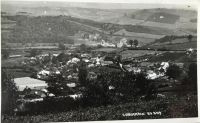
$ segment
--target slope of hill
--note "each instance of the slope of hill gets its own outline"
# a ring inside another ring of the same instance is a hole
[[[187,35],[189,34],[196,35],[197,31],[197,23],[195,19],[197,18],[197,12],[192,10],[172,9],[107,9],[85,8],[60,5],[58,6],[39,5],[27,6],[22,7],[20,4],[16,5],[12,4],[7,4],[2,6],[2,12],[4,16],[7,12],[11,16],[8,18],[3,17],[1,18],[7,21],[3,21],[2,32],[2,39],[11,42],[21,42],[28,41],[48,42],[70,40],[69,37],[72,36],[79,31],[92,32],[100,32],[100,33],[104,31],[106,35],[111,36],[110,33],[118,36],[124,34],[131,37],[136,38],[141,38],[144,42],[145,38],[151,39],[150,43],[155,39],[157,39],[165,35]]]
[[[161,12],[157,13],[155,13],[148,17],[147,20],[147,21],[151,21],[155,22],[164,23],[174,24],[179,18],[180,16],[172,14]]]
[[[69,36],[72,36],[79,31],[83,31],[90,32],[99,31],[98,28],[73,21],[70,20],[69,17],[65,16],[41,16],[35,17],[18,15],[16,16],[3,16],[4,20],[7,20],[7,22],[15,22],[15,24],[10,23],[8,27],[9,27],[10,31],[6,31],[5,26],[7,25],[3,24],[1,25],[3,25],[1,29],[3,30],[2,33],[2,42],[20,42],[18,43],[27,42],[49,42],[60,42],[73,43],[72,39],[69,38]]]
[[[159,49],[166,50],[164,49],[171,50],[185,50],[190,48],[197,49],[197,37],[193,37],[191,41],[189,41],[187,37],[183,36],[175,36],[174,35],[173,40],[170,41],[170,36],[166,36],[162,38],[150,43],[143,47],[145,47]]]
[[[123,29],[122,30],[115,32],[114,35],[122,35],[129,36],[138,37],[145,38],[150,39],[148,38],[153,39],[158,39],[164,36],[165,35],[158,35],[152,34],[148,33],[150,34],[146,33],[140,33],[125,31],[127,30]]]

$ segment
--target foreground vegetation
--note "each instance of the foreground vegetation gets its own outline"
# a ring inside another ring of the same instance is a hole
[[[41,122],[48,121],[48,122],[52,121],[56,122],[71,121],[86,121],[107,120],[122,120],[143,119],[147,119],[168,118],[182,118],[193,117],[197,117],[197,106],[196,102],[197,100],[196,96],[189,96],[191,97],[185,96],[171,96],[171,97],[163,99],[158,99],[149,101],[139,100],[135,102],[134,101],[129,103],[122,104],[116,105],[110,105],[106,106],[96,107],[81,108],[77,110],[73,110],[65,112],[48,113],[44,114],[23,116],[14,116],[10,117],[4,116],[2,118],[4,122],[10,122],[10,121],[23,123],[32,122]],[[136,116],[122,116],[126,114],[124,113],[145,113],[144,117],[140,115]],[[159,114],[150,114],[154,112],[156,112]],[[149,112],[149,115],[146,113]],[[161,112],[161,115],[158,113]]]

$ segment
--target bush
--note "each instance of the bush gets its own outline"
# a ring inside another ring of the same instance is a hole
[[[60,62],[66,62],[70,59],[69,55],[66,54],[62,52],[63,53],[60,53],[55,59],[54,57],[54,61],[58,60]]]
[[[85,86],[86,84],[86,79],[88,74],[86,66],[86,63],[85,62],[81,60],[79,64],[79,69],[78,76],[80,85]]]
[[[97,48],[102,48],[103,46],[99,44],[98,46],[97,44]]]
[[[31,49],[30,53],[30,57],[34,57],[40,54],[41,52],[40,51],[35,49]]]
[[[74,109],[76,109],[78,106],[78,101],[75,101],[73,98],[69,97],[46,97],[41,103],[40,101],[34,102],[22,102],[17,105],[21,108],[17,108],[20,110],[16,113],[19,115],[25,115],[29,114],[31,115],[36,114],[36,115],[48,112],[57,112],[68,111]]]
[[[59,43],[59,47],[58,45],[59,49],[64,50],[66,49],[66,45],[65,47],[64,43]]]
[[[66,95],[71,94],[73,93],[71,89],[66,85],[66,81],[65,80],[62,76],[63,75],[51,75],[46,82],[47,84],[48,82],[48,88],[47,88],[49,92],[55,94],[55,96],[68,96]]]
[[[184,79],[182,83],[184,84],[182,85],[186,85],[188,89],[192,89],[193,91],[197,92],[197,64],[196,63],[191,63],[189,66],[188,71],[187,75],[188,74]]]
[[[145,95],[145,99],[151,99],[152,95],[156,92],[156,88],[152,82],[151,80],[146,79],[145,74],[135,74],[131,72],[127,72],[115,71],[110,72],[100,71],[100,73],[97,77],[97,80],[89,81],[87,81],[86,86],[86,90],[84,93],[85,100],[83,101],[86,101],[85,104],[93,105],[97,106],[98,105],[105,105],[112,104],[121,103],[129,101],[136,100],[136,98],[142,96],[140,95]]]
[[[12,75],[5,70],[3,70],[2,73],[1,77],[3,78],[1,78],[2,84],[2,113],[5,114],[3,113],[8,114],[13,114],[14,112],[15,107],[16,109],[16,99],[17,101],[19,94],[18,96],[18,91],[16,86],[13,80],[13,79]]]
[[[170,65],[167,70],[166,73],[166,74],[169,78],[176,79],[180,76],[181,72],[180,68],[178,68],[180,67],[174,64],[172,65]]]
[[[197,64],[195,63],[191,63],[189,66],[188,76],[191,81],[195,83],[192,84],[196,84],[197,82]]]
[[[8,49],[2,49],[1,51],[2,59],[6,59],[10,57],[9,56],[10,53]]]
[[[108,91],[108,85],[107,87],[106,83],[101,83],[97,81],[88,81],[87,86],[86,84],[86,89],[84,90],[83,95],[84,98],[82,99],[83,103],[82,107],[83,106],[98,106],[110,104],[109,100],[110,102]]]

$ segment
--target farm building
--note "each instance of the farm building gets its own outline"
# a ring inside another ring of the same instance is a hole
[[[50,71],[45,70],[41,70],[41,71],[37,73],[37,78],[40,79],[48,79],[46,78],[50,75]]]
[[[22,57],[22,55],[10,55],[9,58],[15,58]]]
[[[120,48],[124,46],[129,47],[131,46],[128,44],[128,40],[126,38],[122,38],[119,42],[118,44],[117,42],[117,47]]]
[[[45,83],[45,81],[40,80],[28,77],[24,77],[20,78],[16,78],[14,79],[14,83],[15,83],[18,89],[18,91],[22,91],[26,88],[28,87],[28,88],[32,89],[36,89],[40,90],[48,87],[47,83]]]
[[[109,43],[104,40],[101,41],[101,46],[106,47],[116,47],[115,44]]]

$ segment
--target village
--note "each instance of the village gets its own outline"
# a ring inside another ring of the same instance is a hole
[[[92,46],[90,45],[81,44],[71,45],[70,47],[64,48],[58,53],[41,53],[33,57],[33,56],[21,62],[22,65],[26,66],[30,66],[39,67],[38,71],[37,71],[31,76],[16,78],[13,79],[20,93],[20,99],[18,99],[19,106],[14,110],[17,112],[25,112],[29,110],[25,104],[36,102],[42,102],[46,98],[70,97],[74,100],[80,99],[83,97],[82,92],[78,90],[81,88],[80,83],[80,75],[79,77],[81,67],[84,67],[86,74],[85,79],[90,80],[96,80],[100,74],[98,70],[102,68],[112,69],[121,72],[137,74],[144,73],[146,74],[146,79],[151,80],[164,81],[168,81],[167,88],[172,88],[181,82],[175,80],[175,84],[166,74],[167,70],[170,66],[177,65],[180,69],[184,69],[184,63],[179,62],[179,63],[168,60],[161,61],[155,62],[150,62],[151,58],[161,56],[168,51],[158,51],[147,48],[146,51],[149,53],[139,54],[136,53],[142,51],[138,45],[139,43],[135,43],[135,47],[132,47],[133,43],[131,46],[127,39],[123,38],[117,45],[117,49],[114,44],[108,43],[104,40],[100,43],[98,43],[94,46],[95,41],[88,39],[83,40],[93,42]],[[191,48],[187,50],[182,51],[186,57],[190,57],[196,54],[195,50]],[[58,94],[50,89],[57,84],[61,84],[63,85],[56,89],[62,91]],[[136,55],[127,56],[122,53],[128,51],[132,51]],[[49,81],[54,77],[60,77],[61,81],[54,79],[53,84],[49,84]],[[112,91],[115,87],[112,84],[108,85],[108,89]],[[158,96],[163,98],[166,96],[163,94],[159,94],[158,92]],[[165,83],[161,81],[159,85],[163,85]],[[70,89],[66,91],[65,87]],[[84,63],[84,66],[79,65]]]

